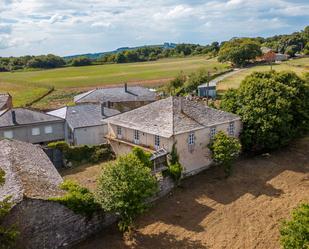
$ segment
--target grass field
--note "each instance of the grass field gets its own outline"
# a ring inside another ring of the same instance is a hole
[[[187,58],[182,58],[164,59],[153,62],[103,65],[79,67],[72,67],[49,70],[45,70],[33,71],[0,73],[0,92],[11,92],[14,98],[14,105],[17,106],[23,105],[37,98],[42,93],[50,86],[54,86],[56,90],[54,94],[55,98],[60,98],[66,91],[75,93],[77,89],[104,86],[126,82],[133,82],[137,84],[157,83],[166,81],[174,77],[181,70],[187,74],[200,68],[204,68],[213,73],[224,71],[229,66],[226,64],[219,63],[214,59],[207,60],[205,57],[189,57]],[[35,105],[43,107],[49,102],[49,98],[45,98]],[[69,93],[65,95],[70,95]]]
[[[261,66],[256,66],[240,72],[231,76],[226,78],[220,82],[218,84],[218,91],[224,91],[230,88],[238,88],[242,80],[247,76],[253,72],[258,71],[266,71],[270,70],[270,66],[268,65],[259,65]],[[281,64],[276,64],[272,66],[273,70],[280,71],[293,71],[299,75],[301,76],[304,72],[309,72],[309,58],[304,58],[302,59],[297,59],[290,61],[285,62]]]

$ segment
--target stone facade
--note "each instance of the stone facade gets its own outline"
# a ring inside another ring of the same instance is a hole
[[[14,206],[4,222],[7,225],[15,224],[17,228],[21,233],[18,239],[16,249],[49,249],[68,248],[84,239],[88,236],[112,224],[117,220],[116,216],[108,214],[95,215],[90,219],[75,213],[66,207],[56,202],[43,200],[29,199],[24,199],[23,201]]]
[[[214,128],[216,133],[222,131],[229,134],[229,126],[231,122],[226,122],[211,127],[207,127],[193,131],[177,134],[169,138],[160,137],[160,147],[165,149],[170,152],[175,141],[179,156],[180,162],[184,167],[184,175],[193,175],[209,167],[212,162],[211,153],[208,148],[211,138],[211,129]],[[155,150],[155,135],[144,132],[140,132],[140,136],[138,144],[134,140],[134,130],[126,127],[121,127],[121,138],[117,134],[117,129],[120,129],[116,125],[109,123],[109,127],[108,135],[109,141],[116,155],[122,155],[131,152],[132,148],[136,146],[140,146],[146,149]],[[240,120],[236,120],[232,122],[234,125],[234,131],[232,136],[238,137],[242,129],[242,124]],[[190,134],[194,134],[194,145],[188,145],[188,139]]]

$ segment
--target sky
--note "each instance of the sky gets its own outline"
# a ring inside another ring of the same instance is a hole
[[[0,0],[0,57],[8,56],[33,55],[52,53],[62,56],[68,55],[108,51],[125,46],[135,46],[157,44],[161,44],[165,42],[186,43],[196,43],[204,45],[212,42],[228,40],[233,37],[271,36],[277,34],[284,34],[302,30],[305,26],[309,25],[309,0],[181,0]]]

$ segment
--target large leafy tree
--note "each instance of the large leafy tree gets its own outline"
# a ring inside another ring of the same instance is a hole
[[[145,166],[138,158],[138,157],[132,154],[128,154],[119,158],[115,161],[108,164],[102,169],[102,172],[98,180],[97,195],[97,200],[105,210],[116,213],[120,216],[119,228],[122,232],[128,230],[133,224],[134,218],[138,215],[144,212],[147,208],[147,199],[154,195],[157,190],[157,182],[155,178],[151,173],[151,169]]]
[[[237,158],[241,151],[241,145],[238,139],[234,137],[227,136],[224,132],[220,131],[215,136],[212,142],[210,143],[209,148],[210,149],[212,153],[212,157],[215,162],[223,166],[226,176],[229,176],[231,172],[232,162]]]
[[[260,73],[256,72],[248,76],[241,84],[239,89],[233,92],[229,91],[223,98],[220,106],[227,111],[231,111],[241,116],[243,123],[243,131],[241,135],[241,140],[243,145],[246,150],[259,151],[274,149],[286,144],[294,137],[308,131],[309,123],[309,84],[294,73],[288,72],[283,72],[279,73],[274,71]]]
[[[281,244],[284,249],[305,249],[309,248],[309,204],[302,204],[294,210],[293,210],[291,219],[283,222],[280,228],[281,240]]]
[[[229,41],[224,43],[220,49],[218,56],[218,60],[221,62],[225,61],[229,61],[233,63],[234,65],[239,66],[243,66],[249,62],[250,60],[254,60],[257,57],[261,55],[261,53],[260,44],[252,39],[243,38],[241,39],[233,39]]]

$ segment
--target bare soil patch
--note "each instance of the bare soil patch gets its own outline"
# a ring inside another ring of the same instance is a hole
[[[152,249],[204,249],[208,248],[215,249],[224,248],[229,249],[236,248],[275,249],[280,248],[278,228],[281,220],[288,217],[292,209],[297,206],[300,202],[309,201],[309,137],[293,142],[289,147],[274,153],[268,157],[258,156],[254,158],[242,159],[236,163],[233,175],[225,180],[221,170],[217,168],[212,168],[194,177],[184,180],[182,187],[175,190],[168,196],[160,200],[146,213],[137,220],[137,227],[132,239],[125,238],[117,231],[116,227],[106,230],[75,247],[75,249]]]

